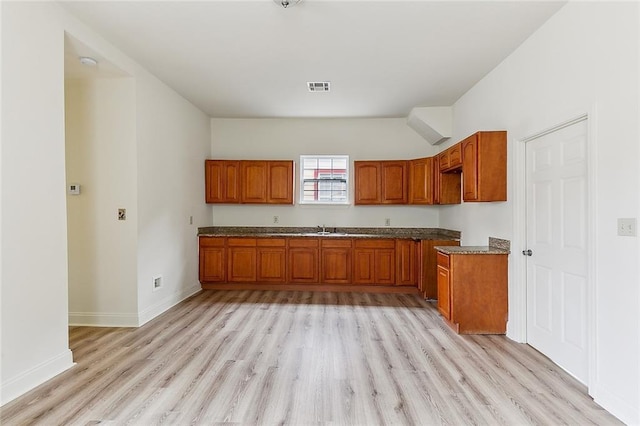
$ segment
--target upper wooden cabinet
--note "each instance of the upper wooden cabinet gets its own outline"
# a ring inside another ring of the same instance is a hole
[[[440,156],[436,156],[434,159],[434,204],[442,205],[453,204],[461,204],[461,174],[458,172],[449,172],[445,173],[441,172],[439,166]]]
[[[434,159],[430,157],[428,158],[422,158],[409,161],[409,172],[408,201],[409,204],[425,204],[427,205],[434,204],[434,179],[435,175],[434,170]]]
[[[240,162],[235,160],[205,160],[205,185],[206,191],[205,198],[207,203],[240,203],[239,188],[239,184]]]
[[[278,204],[293,204],[293,161],[241,160],[205,160],[206,203],[213,203]]]
[[[488,132],[479,132],[470,136],[462,141],[462,176],[463,200],[476,202],[485,201],[507,201],[506,172],[506,143],[506,131],[490,131]]]
[[[462,148],[461,143],[458,143],[438,154],[439,164],[439,170],[442,172],[453,171],[461,168],[462,164],[462,154],[461,152]]]
[[[404,160],[398,161],[354,161],[354,167],[355,189],[355,204],[373,204],[406,204],[408,199],[407,195],[408,173],[408,162]]]

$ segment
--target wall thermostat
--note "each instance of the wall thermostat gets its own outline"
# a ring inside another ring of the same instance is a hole
[[[74,183],[68,185],[68,194],[73,195],[79,195],[80,193],[80,184],[76,184]]]

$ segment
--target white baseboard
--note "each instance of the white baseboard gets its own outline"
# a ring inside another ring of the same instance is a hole
[[[0,390],[0,405],[4,405],[70,368],[75,365],[73,361],[72,352],[68,349],[60,354],[2,383]]]
[[[622,400],[620,397],[600,386],[595,386],[592,390],[592,395],[595,402],[605,409],[624,423],[628,425],[640,425],[640,408],[637,404],[633,404],[627,401]]]
[[[188,288],[170,295],[158,303],[146,309],[139,314],[138,319],[138,326],[141,326],[163,313],[167,310],[189,297],[201,291],[199,283]]]
[[[69,326],[82,326],[105,327],[138,327],[138,315],[134,314],[120,313],[103,313],[81,312],[69,312]]]

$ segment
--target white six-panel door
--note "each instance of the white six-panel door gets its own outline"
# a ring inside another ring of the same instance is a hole
[[[527,341],[586,385],[588,377],[587,326],[587,206],[587,123],[586,119],[526,142],[527,240],[527,249],[531,250],[527,259]]]

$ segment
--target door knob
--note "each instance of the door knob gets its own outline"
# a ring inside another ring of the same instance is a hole
[[[523,255],[528,256],[532,256],[533,253],[531,249],[527,249],[529,250],[523,250],[522,253]]]

